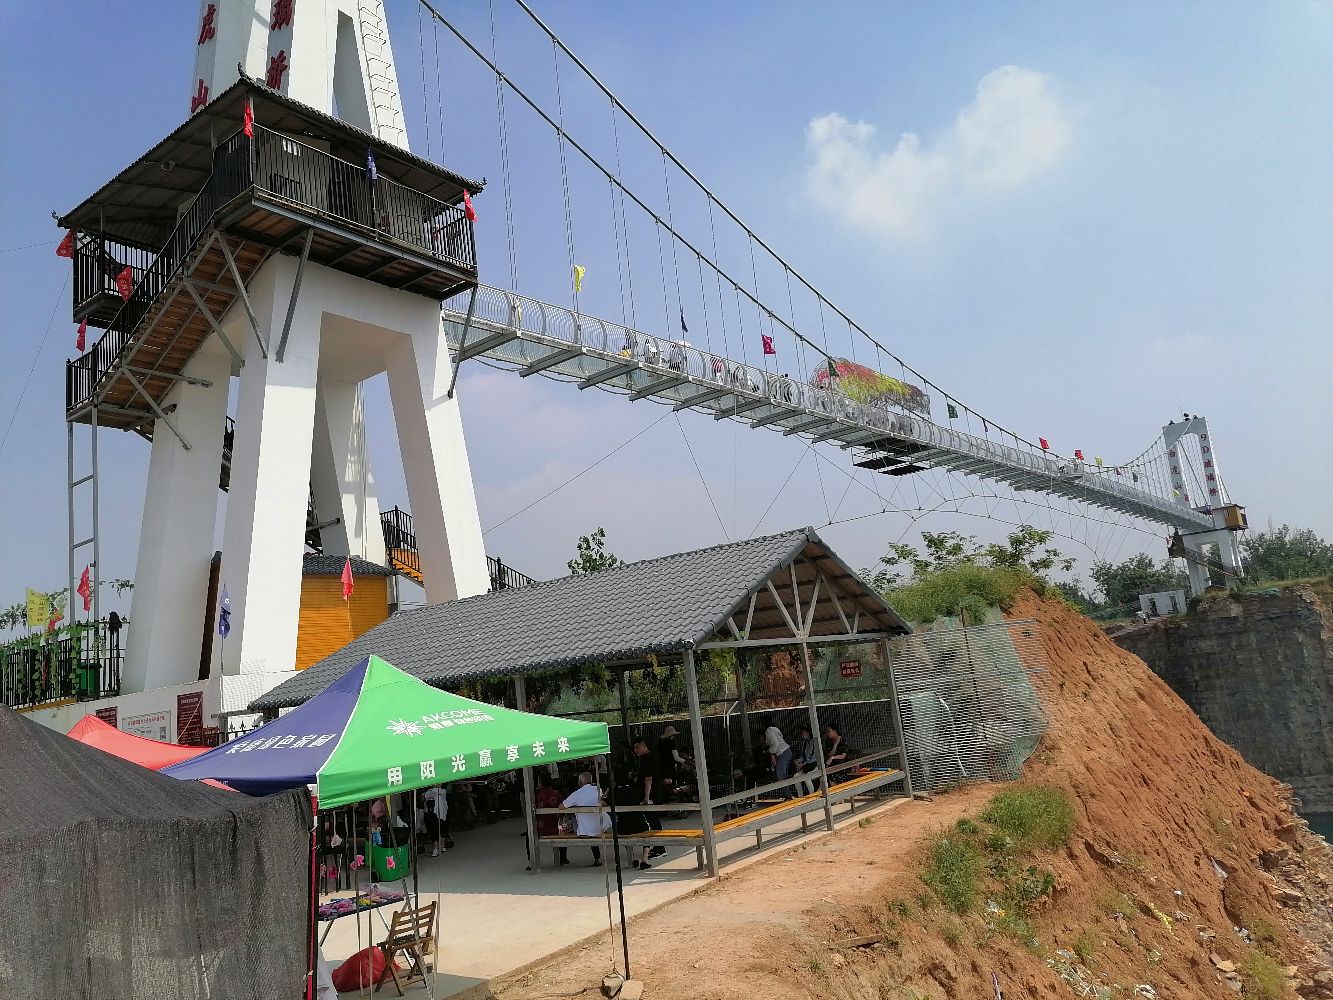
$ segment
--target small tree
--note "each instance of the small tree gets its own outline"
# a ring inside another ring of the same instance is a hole
[[[1188,577],[1185,572],[1176,568],[1169,560],[1164,560],[1159,566],[1150,556],[1140,553],[1118,563],[1099,561],[1093,563],[1089,574],[1103,593],[1107,604],[1113,607],[1136,603],[1139,594],[1188,589]]]
[[[1040,577],[1054,568],[1068,573],[1074,565],[1074,559],[1065,557],[1049,544],[1055,533],[1028,525],[1021,525],[1017,530],[1008,534],[1006,545],[988,544],[982,552],[984,561],[991,566],[1015,569],[1025,569]]]
[[[1267,531],[1246,534],[1240,542],[1250,577],[1256,581],[1276,581],[1333,575],[1333,544],[1322,539],[1312,529],[1293,529],[1285,523],[1275,530],[1270,522]]]
[[[581,536],[577,543],[577,557],[567,562],[567,567],[572,575],[592,573],[622,565],[622,561],[612,553],[606,550],[604,527],[599,527],[590,535]]]

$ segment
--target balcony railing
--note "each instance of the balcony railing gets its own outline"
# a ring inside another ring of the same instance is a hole
[[[463,210],[381,176],[371,182],[367,165],[347,162],[290,137],[254,126],[254,186],[267,195],[345,222],[353,223],[375,238],[387,237],[469,272],[476,272],[473,229]]]
[[[419,579],[421,575],[420,556],[411,514],[396,507],[381,513],[381,521],[389,563],[391,567],[408,573]],[[491,591],[528,586],[540,582],[510,567],[495,557],[486,556]]]
[[[53,631],[24,637],[0,646],[0,701],[12,708],[36,708],[74,700],[86,701],[119,694],[122,659],[122,627],[128,623],[112,615],[112,620],[72,624]]]
[[[288,202],[307,213],[317,214],[378,241],[390,240],[471,275],[477,273],[473,229],[463,210],[383,177],[371,181],[366,164],[354,165],[306,144],[256,125],[253,139],[238,131],[215,150],[212,174],[156,257],[139,250],[132,260],[128,248],[108,242],[95,234],[79,234],[79,248],[88,247],[77,266],[76,295],[102,295],[107,271],[116,264],[133,266],[134,289],[106,325],[107,332],[85,355],[68,363],[66,389],[68,409],[87,401],[101,378],[113,367],[150,310],[188,262],[219,210],[250,189],[270,200]]]

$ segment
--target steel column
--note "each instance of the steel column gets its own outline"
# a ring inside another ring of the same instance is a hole
[[[686,691],[690,716],[691,736],[694,751],[696,784],[698,791],[705,851],[709,876],[717,877],[719,868],[705,746],[703,736],[699,696],[693,649],[686,649],[684,656]]]
[[[817,760],[822,779],[821,790],[826,827],[831,832],[834,828],[829,791],[829,777],[826,771],[827,765],[823,748],[813,681],[808,643],[802,638],[800,646],[803,668],[807,689],[807,704],[812,736],[816,744]]]
[[[881,655],[889,678],[890,705],[894,734],[899,746],[900,762],[904,775],[904,787],[906,795],[910,800],[913,796],[913,790],[901,718],[896,678],[892,665],[888,638],[882,638],[880,642]]]

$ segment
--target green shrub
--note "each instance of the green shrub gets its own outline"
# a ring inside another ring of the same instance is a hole
[[[976,845],[969,840],[940,834],[931,843],[929,849],[929,862],[921,878],[946,908],[958,914],[967,914],[974,909],[979,896],[984,868],[984,857]]]
[[[1041,786],[1005,790],[994,797],[981,817],[996,827],[1026,849],[1046,848],[1051,849],[1067,845],[1075,826],[1076,816],[1070,796],[1063,789]]]
[[[1043,872],[1034,867],[1029,868],[1007,885],[1004,894],[1005,901],[1012,911],[1026,915],[1039,900],[1051,894],[1055,886],[1055,876],[1050,870]]]
[[[970,836],[980,832],[980,828],[975,822],[968,818],[964,817],[956,821],[954,829],[957,833]]]
[[[1250,953],[1245,963],[1246,996],[1252,996],[1262,1000],[1282,1000],[1290,996],[1287,980],[1279,963],[1267,954],[1256,949]]]
[[[1023,570],[1005,567],[998,568],[964,563],[926,575],[912,583],[889,591],[885,598],[905,619],[920,623],[930,623],[941,617],[959,615],[960,611],[967,611],[969,623],[981,623],[991,607],[1009,608],[1021,588],[1034,585],[1035,577]]]

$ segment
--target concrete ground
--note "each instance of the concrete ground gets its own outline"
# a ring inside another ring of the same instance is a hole
[[[578,846],[569,850],[570,866],[554,869],[551,849],[543,849],[543,872],[526,872],[522,819],[514,818],[455,834],[455,848],[436,857],[419,856],[418,878],[422,904],[440,900],[440,935],[432,986],[434,997],[447,997],[478,987],[494,978],[523,967],[599,932],[607,937],[608,956],[613,945],[608,925],[607,884],[610,888],[612,912],[618,917],[614,870],[591,866],[591,852]],[[681,897],[708,882],[707,874],[697,869],[694,848],[676,848],[655,861],[648,872],[623,868],[626,913],[631,917]],[[718,848],[724,872],[823,833],[822,811],[809,814],[810,833],[802,837],[798,818],[767,828],[762,851],[757,848],[753,833],[724,841]],[[322,950],[332,968],[360,949],[383,939],[396,906],[335,920]],[[857,806],[857,817],[869,809],[907,800],[899,798]],[[835,823],[845,823],[850,808],[844,803],[834,807]],[[408,995],[428,995],[420,983],[408,989]],[[691,825],[686,821],[667,822],[667,827]],[[391,886],[411,888],[410,879]],[[324,900],[351,894],[346,892],[327,895]],[[619,954],[619,928],[613,944]],[[387,995],[396,996],[390,982]]]

